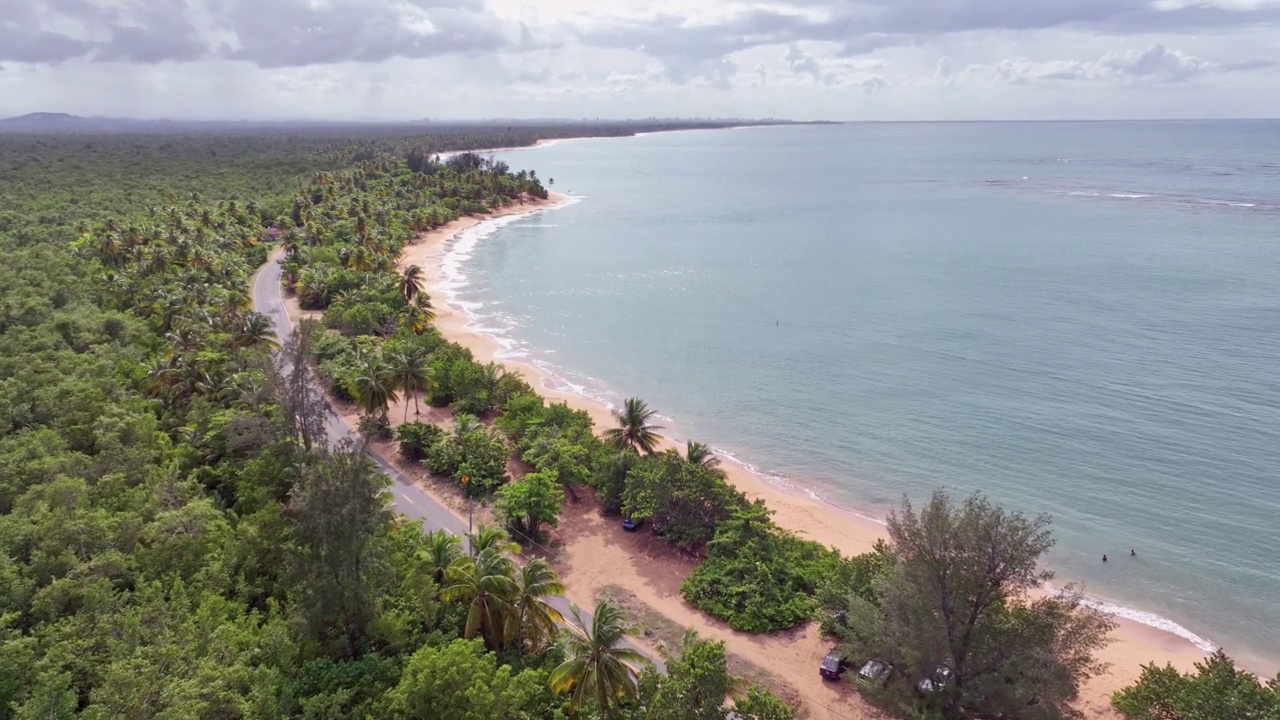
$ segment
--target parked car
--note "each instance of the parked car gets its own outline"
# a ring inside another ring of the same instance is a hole
[[[640,522],[629,517],[624,517],[622,524],[623,531],[633,532],[639,529]]]
[[[931,694],[941,691],[950,681],[952,674],[952,669],[948,666],[943,664],[939,664],[934,667],[932,672],[917,683],[917,690],[922,694]]]
[[[857,681],[867,687],[882,687],[887,684],[892,675],[893,669],[892,665],[882,660],[871,659],[859,671]]]
[[[837,650],[832,650],[822,660],[819,668],[820,674],[823,678],[834,680],[839,678],[844,671],[848,668],[849,664],[845,657]]]

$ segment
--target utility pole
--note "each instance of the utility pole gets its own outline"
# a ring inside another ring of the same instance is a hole
[[[472,535],[473,515],[473,498],[469,490],[468,485],[471,478],[467,475],[463,475],[460,480],[468,499],[468,535]],[[470,539],[468,539],[468,545],[470,548]]]

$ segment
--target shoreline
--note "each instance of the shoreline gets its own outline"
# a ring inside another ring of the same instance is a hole
[[[562,208],[578,200],[553,192],[549,201],[533,207],[511,208],[484,218],[465,218],[421,235],[405,249],[400,265],[417,264],[423,269],[426,293],[438,298],[435,325],[445,338],[470,349],[479,362],[494,362],[519,373],[549,402],[566,402],[571,408],[585,410],[600,429],[613,426],[613,416],[605,401],[558,388],[564,379],[525,359],[504,356],[504,344],[475,325],[477,318],[456,300],[457,290],[449,281],[460,260],[454,256],[457,244],[465,239],[476,243],[517,218]],[[730,482],[751,498],[765,499],[780,526],[848,554],[864,552],[885,535],[885,524],[806,491],[798,481],[794,490],[776,486],[736,457],[720,452],[729,461],[722,464]],[[1189,639],[1170,631],[1121,615],[1117,611],[1144,612],[1094,598],[1118,625],[1112,634],[1113,643],[1099,652],[1099,659],[1110,665],[1108,672],[1083,685],[1080,706],[1089,717],[1115,717],[1109,706],[1110,693],[1135,681],[1144,663],[1170,663],[1184,671],[1207,655]],[[637,543],[618,543],[618,530],[602,522],[591,522],[587,533],[576,527],[564,541],[564,556],[573,558],[562,574],[573,595],[606,581],[617,583],[626,579],[616,569],[638,561],[620,546]],[[683,577],[690,569],[672,557],[656,557],[653,548],[645,548],[640,563],[669,566],[637,575],[625,584],[666,616],[692,627],[717,629],[718,622],[684,605],[676,582],[655,580],[652,572]],[[812,627],[804,636],[785,643],[804,647],[790,658],[767,651],[756,661],[790,681],[794,663],[816,662],[826,651],[825,642]],[[750,638],[754,645],[771,645],[760,638],[728,631],[726,635]],[[664,437],[661,449],[681,446]],[[1241,668],[1253,665],[1238,658]]]

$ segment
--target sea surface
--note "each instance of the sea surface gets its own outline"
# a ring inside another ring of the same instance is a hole
[[[515,167],[530,167],[578,200],[562,209],[482,227],[460,239],[446,263],[453,302],[464,304],[507,350],[550,369],[564,386],[613,403],[636,394],[664,415],[671,435],[702,440],[777,481],[872,517],[881,517],[905,495],[919,501],[939,486],[961,495],[977,490],[1018,511],[1051,514],[1058,543],[1046,561],[1061,582],[1079,582],[1110,610],[1177,632],[1205,649],[1219,644],[1243,659],[1280,657],[1280,122],[853,124],[688,132],[569,142],[501,155]]]

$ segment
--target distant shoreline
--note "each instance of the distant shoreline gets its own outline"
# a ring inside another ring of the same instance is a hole
[[[425,234],[406,250],[401,264],[419,264],[426,274],[426,291],[439,300],[435,325],[445,338],[469,348],[480,362],[494,361],[523,375],[548,401],[565,403],[589,413],[599,429],[614,425],[610,409],[600,401],[556,388],[551,374],[530,362],[501,356],[502,347],[495,338],[476,328],[476,318],[456,301],[453,289],[445,287],[445,263],[456,263],[455,251],[460,242],[474,244],[514,219],[563,207],[573,199],[553,193],[552,203],[504,214],[504,218],[470,218]],[[866,552],[884,533],[883,524],[823,500],[770,484],[764,477],[735,462],[724,465],[730,481],[750,497],[765,499],[779,525],[848,554]],[[1107,609],[1118,624],[1113,643],[1099,655],[1101,660],[1111,665],[1111,672],[1088,683],[1081,696],[1090,711],[1109,713],[1109,693],[1134,682],[1146,662],[1171,663],[1186,670],[1206,655],[1188,640],[1169,631],[1117,614],[1113,605]],[[589,542],[596,548],[589,566],[580,568],[576,555],[566,578],[571,595],[590,590],[590,580],[584,588],[578,578],[610,578],[614,583],[622,580],[608,571],[633,560],[610,542],[608,526]],[[640,583],[628,583],[627,587],[658,608],[676,617],[671,600]],[[787,678],[793,660],[764,658],[761,664]],[[817,639],[811,650],[820,658],[824,641]],[[1253,664],[1240,658],[1242,667]],[[540,147],[561,139],[530,146]],[[676,447],[668,440],[663,447]],[[703,617],[704,624],[715,622]]]

